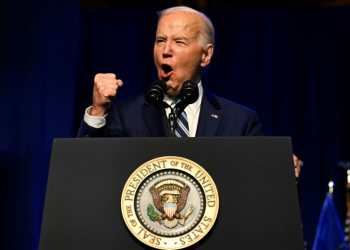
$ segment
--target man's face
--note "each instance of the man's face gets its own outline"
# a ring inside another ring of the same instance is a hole
[[[156,39],[154,47],[154,59],[158,74],[159,79],[163,80],[166,82],[168,89],[168,95],[176,96],[179,94],[182,84],[187,80],[193,80],[199,83],[201,70],[204,67],[209,63],[212,53],[208,56],[208,51],[203,49],[200,45],[198,37],[200,33],[202,20],[199,15],[191,13],[172,13],[162,17],[159,22],[156,34]],[[211,47],[212,50],[212,45],[207,45]]]

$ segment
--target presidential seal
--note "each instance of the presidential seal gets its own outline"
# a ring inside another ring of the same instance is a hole
[[[157,249],[182,249],[194,244],[202,239],[210,231],[217,217],[219,206],[219,199],[217,190],[214,182],[207,172],[200,166],[196,163],[184,158],[172,156],[155,158],[147,162],[137,168],[127,181],[123,190],[121,201],[122,214],[125,222],[128,228],[136,238],[145,244]]]

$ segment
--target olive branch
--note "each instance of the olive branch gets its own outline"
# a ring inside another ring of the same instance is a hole
[[[154,212],[154,207],[152,205],[148,205],[147,212],[148,217],[149,215],[150,220],[154,222],[156,217],[160,216],[159,215],[155,210]],[[160,219],[158,222],[161,224],[161,223]]]

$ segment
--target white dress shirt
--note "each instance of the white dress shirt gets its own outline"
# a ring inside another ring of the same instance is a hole
[[[198,85],[199,95],[199,96],[196,102],[187,106],[185,110],[188,120],[190,137],[195,137],[197,128],[200,110],[203,93],[203,88],[200,80]],[[106,123],[106,118],[107,114],[102,117],[93,116],[89,115],[91,108],[91,106],[86,109],[84,117],[84,121],[90,126],[95,128],[99,128],[103,127]],[[176,98],[172,97],[169,97],[166,95],[163,100],[164,101],[173,108],[174,108],[175,104],[176,104],[174,99]],[[167,116],[168,116],[170,112],[170,108],[167,108],[166,111]]]

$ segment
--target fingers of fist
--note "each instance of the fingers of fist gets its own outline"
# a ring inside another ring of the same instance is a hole
[[[116,75],[111,73],[107,73],[109,74],[97,74],[95,77],[94,81],[95,83],[94,88],[95,92],[94,94],[99,96],[103,98],[104,100],[108,101],[112,101],[115,97],[117,93],[117,89],[123,85],[123,83],[120,79],[116,79]]]

